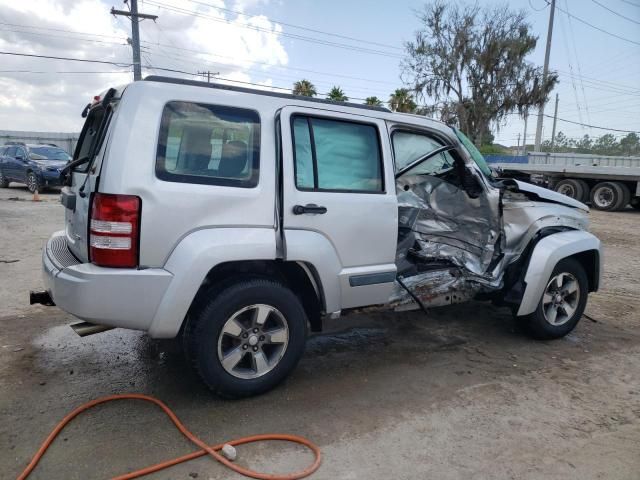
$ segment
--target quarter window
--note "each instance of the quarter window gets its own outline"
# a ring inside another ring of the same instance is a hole
[[[293,129],[295,160],[296,186],[303,190],[334,191],[345,191],[367,193],[380,192],[384,191],[380,143],[377,129],[374,125],[304,116],[295,116],[293,120]]]
[[[156,175],[163,180],[177,182],[245,187],[254,187],[258,184],[260,132],[260,123],[258,113],[252,110],[221,106],[176,101],[167,103],[163,112],[156,162]]]

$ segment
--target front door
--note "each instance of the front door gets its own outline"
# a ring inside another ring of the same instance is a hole
[[[322,280],[327,310],[334,311],[339,309],[386,302],[391,292],[396,273],[395,256],[397,237],[397,206],[390,146],[385,122],[366,116],[341,113],[322,109],[297,107],[286,107],[281,110],[280,119],[283,163],[282,170],[283,194],[281,214],[284,232],[284,255],[286,260],[308,262],[317,270]]]

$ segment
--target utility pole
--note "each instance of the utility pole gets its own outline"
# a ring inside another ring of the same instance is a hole
[[[550,12],[546,46],[543,70],[543,83],[547,81],[549,62],[550,52],[552,37],[554,18],[556,0],[551,0],[550,7]],[[544,114],[544,104],[540,106],[538,114],[534,150],[536,151],[540,151],[540,147],[542,134],[542,129]]]
[[[219,72],[203,71],[198,71],[197,74],[202,76],[206,76],[207,78],[207,83],[210,83],[212,75],[214,77],[217,75],[219,75]]]
[[[551,144],[551,152],[555,151],[554,150],[556,126],[558,109],[559,97],[557,93],[556,94],[555,103],[554,114],[552,131]]]
[[[133,53],[133,59],[134,81],[142,80],[140,47],[139,28],[139,19],[150,19],[154,21],[158,18],[156,15],[143,14],[138,12],[137,0],[123,0],[126,4],[130,1],[130,11],[118,10],[112,7],[111,12],[112,15],[119,15],[129,17],[131,22],[131,42]]]
[[[522,151],[522,155],[525,156],[526,154],[527,134],[528,111],[528,110],[525,111],[524,122],[523,145]]]

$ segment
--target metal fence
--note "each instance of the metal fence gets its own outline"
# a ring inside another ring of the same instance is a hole
[[[10,142],[37,143],[50,143],[55,144],[71,154],[73,153],[80,133],[52,132],[11,131],[7,130],[0,130],[0,145]]]

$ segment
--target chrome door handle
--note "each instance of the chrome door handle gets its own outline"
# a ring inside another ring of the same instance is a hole
[[[306,205],[295,205],[293,208],[293,212],[295,215],[308,214],[323,214],[327,212],[327,207],[320,206],[313,204],[308,204]]]

